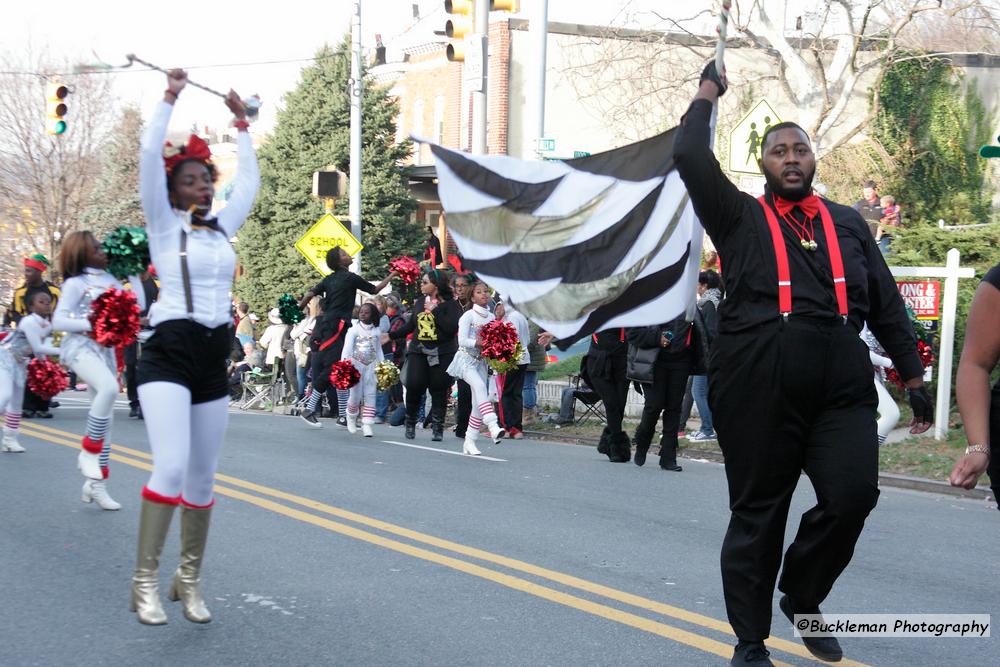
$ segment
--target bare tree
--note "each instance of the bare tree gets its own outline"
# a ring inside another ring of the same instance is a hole
[[[67,131],[58,137],[46,134],[46,84],[53,72],[69,70],[35,62],[27,65],[0,56],[0,141],[0,206],[8,232],[16,233],[18,246],[55,258],[61,238],[79,226],[80,216],[99,168],[99,151],[115,115],[111,95],[111,81],[107,75],[62,75],[61,81],[69,86]]]
[[[752,52],[752,65],[730,69],[730,78],[744,85],[767,81],[777,82],[813,139],[820,158],[851,140],[868,125],[879,109],[878,88],[887,67],[904,59],[940,57],[970,52],[997,53],[997,0],[818,0],[812,4],[791,0],[735,0],[732,15],[732,57],[741,57],[745,48]],[[636,117],[690,95],[690,82],[697,77],[699,67],[710,57],[715,40],[708,17],[711,3],[701,0],[668,15],[651,12],[662,31],[658,33],[610,28],[591,40],[592,53],[565,70],[581,95],[601,107],[610,118]],[[619,83],[611,95],[594,71],[628,72],[625,84]],[[874,92],[868,114],[857,114],[850,104],[864,98]]]

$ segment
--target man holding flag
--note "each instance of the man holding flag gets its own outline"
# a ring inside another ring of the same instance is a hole
[[[728,479],[731,518],[720,556],[728,617],[739,640],[731,665],[772,665],[763,641],[770,635],[773,589],[783,559],[780,608],[790,621],[794,614],[819,614],[819,607],[851,559],[865,520],[878,498],[876,402],[867,350],[858,334],[865,322],[883,343],[908,387],[914,415],[932,421],[932,405],[925,389],[914,335],[892,276],[862,217],[851,208],[819,198],[811,192],[816,162],[807,133],[789,121],[772,126],[762,137],[760,165],[767,183],[763,197],[755,198],[738,190],[723,173],[709,145],[712,108],[727,87],[713,61],[703,71],[699,89],[675,137],[673,158],[698,216],[718,250],[726,275],[727,297],[719,309],[720,323],[709,370],[711,406]],[[818,504],[803,515],[795,538],[782,559],[783,536],[791,498],[803,470],[814,487]],[[821,660],[837,661],[843,656],[836,637],[803,637],[806,647]]]

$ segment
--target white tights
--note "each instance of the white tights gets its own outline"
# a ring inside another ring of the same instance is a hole
[[[875,383],[878,400],[877,411],[879,416],[877,422],[878,441],[881,446],[891,431],[896,427],[900,417],[900,412],[898,407],[892,397],[879,378],[875,378]]]
[[[109,368],[105,360],[90,352],[84,350],[79,353],[70,367],[88,386],[88,391],[91,396],[91,403],[89,414],[100,419],[110,418],[113,412],[114,403],[119,391],[119,385],[116,375]]]
[[[215,473],[228,422],[228,396],[192,406],[190,391],[184,386],[170,382],[152,382],[139,385],[138,392],[153,458],[153,470],[146,487],[159,495],[173,498],[180,495],[190,505],[207,506],[212,502]]]

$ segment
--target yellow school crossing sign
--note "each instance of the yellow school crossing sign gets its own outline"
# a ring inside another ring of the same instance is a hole
[[[762,175],[756,161],[761,157],[761,141],[765,132],[770,126],[778,124],[781,120],[771,106],[765,99],[761,99],[751,110],[735,127],[732,131],[729,138],[729,170],[735,172]]]
[[[326,265],[326,254],[329,249],[339,246],[345,250],[352,257],[362,250],[363,246],[353,234],[331,213],[325,213],[295,244],[295,248],[324,276],[329,275],[333,271]]]

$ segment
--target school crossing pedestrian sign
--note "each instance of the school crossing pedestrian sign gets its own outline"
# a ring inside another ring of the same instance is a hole
[[[354,235],[331,213],[325,213],[295,244],[295,248],[324,276],[329,275],[333,271],[326,265],[326,255],[328,250],[338,246],[344,249],[349,255],[353,257],[364,248]]]
[[[762,175],[756,161],[761,157],[761,141],[766,130],[771,126],[781,122],[778,116],[772,107],[765,99],[761,99],[732,130],[729,139],[729,171],[733,172]]]

